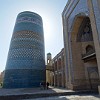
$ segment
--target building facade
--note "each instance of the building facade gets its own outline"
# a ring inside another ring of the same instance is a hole
[[[46,78],[48,82],[49,82],[51,86],[58,87],[65,87],[65,81],[66,83],[65,78],[66,80],[65,75],[65,69],[64,56],[64,47],[51,61],[51,57],[48,57],[48,53],[47,56],[47,75],[46,73],[47,78]],[[50,67],[49,64],[50,60],[52,63],[52,64]]]
[[[52,57],[51,53],[48,53],[47,55],[47,59],[46,72],[46,83],[49,82],[51,86],[51,73],[53,73],[53,71],[52,67],[53,69],[52,64]]]
[[[63,24],[63,32],[64,38],[65,56],[65,60],[66,82],[66,87],[70,89],[76,90],[80,89],[93,90],[98,90],[98,86],[100,85],[100,0],[68,0],[68,2],[64,9],[63,14],[62,12]]]
[[[4,75],[5,72],[4,71],[0,73],[0,84],[2,84],[3,83]]]
[[[9,50],[8,57],[5,70],[5,73],[3,87],[6,88],[23,88],[38,87],[40,86],[40,82],[43,81],[45,81],[45,61],[44,44],[44,40],[43,27],[42,20],[41,16],[33,12],[26,11],[18,14],[15,25],[13,33]]]

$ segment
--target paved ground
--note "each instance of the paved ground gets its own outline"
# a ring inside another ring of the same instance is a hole
[[[18,97],[22,95],[22,98],[25,96],[29,98],[31,97],[32,98],[36,97],[32,95],[37,95],[36,99],[27,99],[23,98],[25,99],[19,99],[22,100],[100,100],[100,96],[97,94],[92,94],[94,93],[90,94],[91,93],[87,94],[84,94],[83,96],[82,92],[79,96],[79,93],[75,94],[77,92],[75,91],[69,90],[61,88],[56,88],[50,87],[50,89],[46,90],[45,90],[38,88],[33,88],[23,89],[25,88],[21,89],[0,89],[0,100],[20,100],[15,97]],[[51,97],[49,97],[53,94],[56,94],[54,93],[60,94],[58,93],[63,94],[65,95],[61,96],[63,95],[58,95]],[[8,99],[3,99],[6,97],[8,98],[10,95],[10,98]],[[66,94],[63,93],[67,93],[65,92],[70,93],[66,95]],[[68,95],[71,93],[72,93],[72,95]],[[46,95],[47,95],[49,96],[46,97]],[[45,96],[43,96],[44,94]],[[11,98],[13,99],[10,99]]]
[[[51,97],[44,98],[30,99],[22,99],[25,100],[100,100],[100,97],[97,95],[80,95],[82,96],[78,95],[72,95],[70,96],[65,96]]]
[[[58,93],[71,92],[75,92],[71,90],[67,90],[63,88],[56,88],[50,87],[50,89],[46,90],[48,89],[43,90],[45,89],[35,88],[29,88],[15,89],[2,89],[1,87],[0,92],[0,96],[5,95],[13,95],[26,94],[35,94],[39,93],[37,94],[46,93]]]

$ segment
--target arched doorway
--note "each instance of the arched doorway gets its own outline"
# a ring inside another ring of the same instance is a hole
[[[54,86],[57,86],[57,79],[58,81],[57,77],[58,79],[57,74],[57,61],[55,61],[54,66]]]
[[[71,32],[71,36],[70,40],[71,44],[72,61],[73,71],[72,75],[73,73],[73,89],[96,89],[97,91],[97,87],[99,83],[99,79],[97,77],[93,78],[92,79],[93,75],[91,77],[91,73],[90,75],[89,70],[92,70],[97,69],[97,74],[98,72],[97,63],[96,59],[95,48],[93,39],[93,35],[91,27],[91,25],[89,17],[85,16],[81,15],[83,16],[78,15],[80,16],[76,16],[74,22]]]
[[[59,73],[59,87],[62,87],[62,73]]]
[[[88,73],[88,77],[90,88],[90,89],[94,90],[98,89],[98,84],[100,83],[97,83],[99,79],[98,71],[97,67],[91,68],[93,67],[90,67],[87,69]]]

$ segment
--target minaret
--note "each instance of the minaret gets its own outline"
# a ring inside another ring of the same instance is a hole
[[[45,62],[44,44],[44,38],[43,27],[42,20],[41,16],[33,12],[27,11],[26,11],[18,14],[15,25],[13,33],[9,50],[8,57],[5,70],[4,82],[3,87],[6,88],[24,88],[39,87],[41,81],[46,81],[45,78],[46,78],[45,73],[46,75],[45,69],[46,71]]]
[[[52,66],[52,57],[51,53],[48,53],[47,56],[47,60],[46,73],[46,82],[47,82],[51,83],[51,79],[50,74]]]
[[[52,57],[51,53],[48,53],[47,56],[47,64],[48,66],[52,66]]]

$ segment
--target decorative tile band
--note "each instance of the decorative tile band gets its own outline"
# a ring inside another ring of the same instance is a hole
[[[27,17],[22,17],[16,20],[18,21],[16,21],[17,23],[15,24],[25,22],[29,22],[42,26],[42,22],[38,19],[32,18],[33,17],[29,17],[25,16]]]

